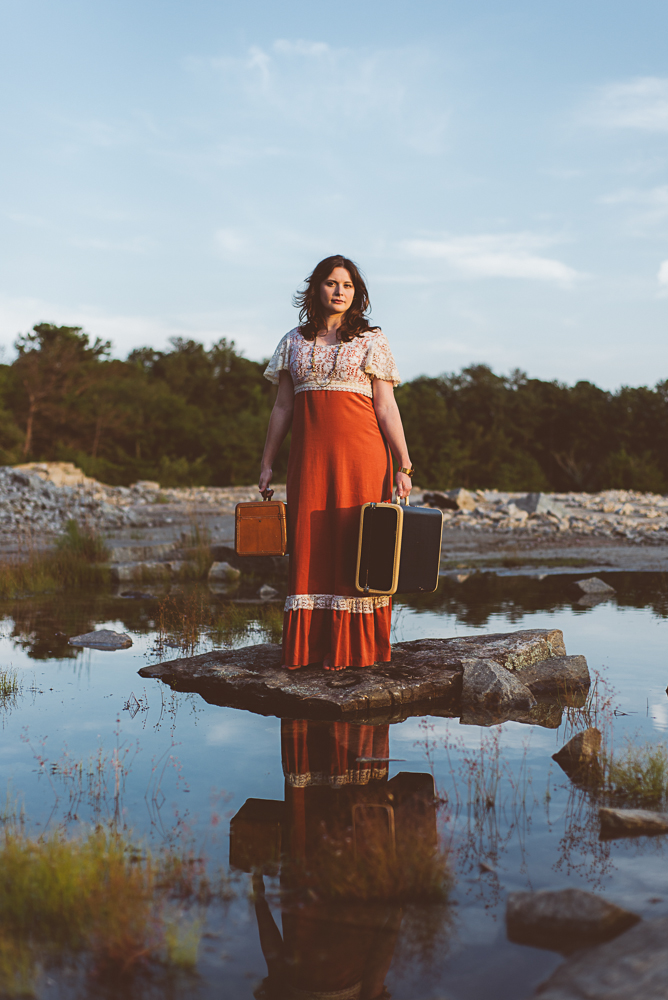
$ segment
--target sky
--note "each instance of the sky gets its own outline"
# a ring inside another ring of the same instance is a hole
[[[390,339],[403,378],[457,371],[473,362],[571,384],[584,378],[610,389],[668,379],[668,6],[662,1],[536,0],[362,0],[269,2],[264,0],[3,0],[0,16],[0,348],[10,362],[16,335],[43,321],[78,327],[112,342],[115,357],[145,344],[164,349],[174,335],[211,343],[226,336],[249,358],[263,359],[298,319],[291,297],[320,258],[338,252],[354,259],[366,274],[375,321]]]

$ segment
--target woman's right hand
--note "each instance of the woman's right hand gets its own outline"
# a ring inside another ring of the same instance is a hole
[[[267,489],[272,479],[273,473],[272,469],[268,468],[261,471],[259,482],[259,492],[262,493]]]

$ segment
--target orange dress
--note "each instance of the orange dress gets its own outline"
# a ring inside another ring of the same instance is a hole
[[[277,384],[280,370],[289,370],[294,384],[295,398],[287,481],[288,537],[290,558],[289,591],[285,606],[283,638],[283,662],[290,667],[320,662],[329,652],[333,666],[363,667],[390,660],[391,598],[364,596],[355,590],[354,579],[361,504],[392,499],[392,466],[389,448],[379,427],[373,405],[372,382],[375,377],[398,384],[399,376],[387,340],[378,328],[347,343],[319,347],[303,338],[297,327],[283,337],[264,375]]]

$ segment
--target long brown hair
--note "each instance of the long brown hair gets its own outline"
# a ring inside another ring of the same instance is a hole
[[[293,300],[295,306],[299,308],[299,329],[305,339],[311,341],[315,339],[317,332],[325,326],[325,318],[320,297],[320,287],[336,267],[347,269],[354,287],[354,295],[350,308],[344,313],[338,336],[342,342],[349,342],[355,337],[361,337],[372,329],[366,315],[370,310],[370,304],[367,288],[363,277],[357,265],[351,260],[340,255],[333,255],[320,261],[305,281],[307,287],[302,291],[296,293]]]

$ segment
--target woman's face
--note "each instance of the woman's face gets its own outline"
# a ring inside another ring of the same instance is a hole
[[[337,267],[331,273],[320,285],[320,299],[326,313],[331,314],[343,314],[351,307],[355,291],[349,272],[343,267]]]

